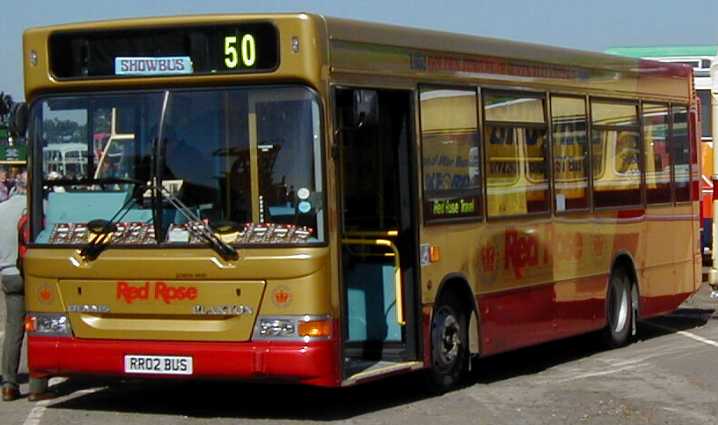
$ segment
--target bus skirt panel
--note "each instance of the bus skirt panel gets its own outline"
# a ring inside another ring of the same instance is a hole
[[[28,359],[30,374],[34,377],[67,376],[77,375],[137,377],[146,378],[218,378],[248,380],[275,380],[329,387],[337,386],[341,383],[336,357],[337,349],[335,341],[293,342],[264,341],[244,343],[206,342],[135,341],[121,340],[90,340],[67,337],[28,336]],[[142,373],[126,371],[128,357],[160,358],[164,356],[174,359],[191,358],[191,374],[174,373]]]
[[[481,356],[490,355],[601,329],[606,325],[606,310],[605,297],[590,297],[583,299],[562,299],[558,297],[555,283],[480,296],[476,297],[481,315],[480,320]],[[639,296],[639,313],[641,319],[672,312],[679,307],[682,302],[691,295],[691,291],[663,296]],[[605,277],[592,278],[596,287],[604,286]]]

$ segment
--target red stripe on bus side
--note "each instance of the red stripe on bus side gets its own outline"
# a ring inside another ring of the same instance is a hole
[[[477,297],[480,311],[480,327],[479,331],[482,344],[481,351],[482,357],[532,345],[601,329],[606,325],[605,294],[602,298],[574,299],[557,300],[556,284],[549,284],[481,296]],[[641,318],[650,317],[674,311],[691,293],[682,293],[674,295],[650,297],[640,296],[640,310]],[[598,276],[581,281],[580,285],[606,288],[607,276]],[[599,289],[596,293],[606,293]]]

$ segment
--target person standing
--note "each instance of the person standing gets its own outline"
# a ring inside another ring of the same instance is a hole
[[[9,197],[9,188],[7,185],[7,171],[3,169],[0,169],[0,202],[2,202],[6,201]]]
[[[16,399],[20,396],[17,376],[19,367],[24,330],[25,305],[24,300],[24,282],[18,266],[19,234],[18,223],[27,207],[26,192],[27,175],[23,172],[17,176],[13,195],[5,202],[0,203],[0,260],[0,275],[2,282],[2,289],[5,295],[6,311],[5,332],[3,344],[2,369],[3,380],[2,397],[4,401],[11,401]],[[34,401],[49,398],[53,395],[47,392],[47,380],[31,378],[29,400]]]

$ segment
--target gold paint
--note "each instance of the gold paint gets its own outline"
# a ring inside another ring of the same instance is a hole
[[[71,313],[70,318],[75,335],[84,338],[209,341],[244,341],[250,337],[256,315],[278,312],[267,296],[275,286],[284,286],[292,290],[294,299],[290,306],[281,310],[285,314],[337,315],[338,309],[332,306],[329,295],[331,286],[328,272],[329,248],[286,248],[281,249],[244,249],[242,258],[234,269],[219,269],[210,262],[215,252],[205,249],[168,250],[154,249],[109,249],[86,268],[75,268],[67,261],[67,249],[30,249],[25,261],[27,276],[26,284],[28,293],[35,293],[44,287],[54,288],[56,295],[47,303],[28,296],[28,311],[45,312],[65,312],[69,304],[103,304],[111,307],[110,313],[95,315],[87,313]],[[162,281],[173,287],[180,286],[197,288],[198,294],[195,300],[175,300],[167,304],[150,293],[147,300],[136,299],[130,304],[123,298],[118,299],[117,281],[125,281],[138,288],[146,282]],[[252,309],[252,315],[228,316],[203,316],[193,314],[193,306],[198,304],[207,306],[230,305],[246,305]],[[280,262],[272,257],[271,253],[285,257]],[[42,276],[62,276],[60,280]],[[179,279],[177,275],[189,277]]]
[[[329,88],[337,77],[359,84],[378,82],[410,88],[422,83],[452,81],[456,84],[506,86],[545,89],[550,87],[577,94],[591,93],[622,98],[638,92],[655,100],[689,102],[690,83],[639,67],[639,61],[476,37],[436,33],[308,15],[207,15],[199,16],[120,20],[29,29],[23,34],[25,97],[30,103],[41,93],[145,89],[161,87],[233,86],[295,82],[306,84],[319,92],[325,109],[326,135],[332,134]],[[126,338],[212,340],[248,337],[250,317],[228,318],[185,316],[186,304],[166,307],[158,312],[148,306],[125,310],[115,300],[116,281],[165,280],[170,283],[195,284],[212,292],[207,303],[241,303],[245,295],[255,314],[274,314],[280,311],[267,297],[276,286],[291,288],[295,300],[281,312],[289,314],[338,314],[341,297],[337,283],[341,242],[337,225],[337,191],[334,160],[326,158],[328,247],[301,248],[244,249],[235,269],[221,269],[210,263],[215,254],[210,249],[108,249],[97,261],[72,266],[73,250],[30,248],[26,261],[28,293],[48,284],[58,293],[47,305],[28,297],[28,311],[63,312],[71,302],[63,297],[85,304],[108,304],[130,316],[112,318],[73,314],[72,323],[83,335],[99,338]],[[692,221],[670,221],[670,216],[699,214],[697,202],[678,206],[650,207],[645,221],[618,224],[614,210],[562,219],[524,218],[515,222],[469,223],[420,227],[420,243],[438,246],[442,251],[442,262],[421,268],[421,301],[426,304],[434,303],[437,283],[464,267],[467,281],[478,295],[557,282],[557,299],[569,301],[601,296],[604,283],[584,284],[588,278],[608,274],[617,243],[633,234],[645,234],[631,254],[642,265],[640,291],[642,296],[656,296],[694,290],[701,270],[692,264],[701,259],[693,240],[699,233]],[[304,49],[296,55],[287,48],[280,49],[280,67],[273,73],[173,76],[91,80],[56,80],[48,71],[47,39],[56,31],[74,31],[224,23],[247,20],[274,22],[279,32],[280,46],[289,46],[291,36],[296,35]],[[444,55],[475,60],[502,54],[523,63],[544,62],[549,58],[559,64],[579,61],[586,64],[584,79],[558,81],[547,78],[512,79],[487,73],[453,72],[446,67],[430,73],[411,68],[411,53],[441,52],[451,45],[456,52]],[[540,248],[547,248],[550,257],[541,256],[537,267],[528,268],[519,280],[504,261],[504,231],[510,227],[520,232],[536,231]],[[256,118],[250,120],[253,220],[259,221]],[[558,235],[581,234],[583,255],[578,258],[556,258]],[[482,247],[495,247],[495,271],[483,270]],[[29,64],[29,50],[37,51],[37,67]],[[329,152],[332,137],[325,135],[325,152]],[[151,323],[151,330],[140,329],[136,323]],[[644,69],[648,72],[638,80],[635,69]],[[130,329],[128,336],[110,327]]]

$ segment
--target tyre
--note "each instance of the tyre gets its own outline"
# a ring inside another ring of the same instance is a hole
[[[435,391],[442,392],[454,387],[461,379],[467,369],[469,356],[468,351],[467,313],[454,293],[449,292],[444,294],[438,302],[432,319],[431,334],[432,365],[429,373],[430,377],[429,383]]]
[[[631,297],[631,281],[623,269],[613,271],[609,284],[606,302],[607,321],[607,325],[604,331],[604,341],[611,347],[619,347],[625,345],[628,341],[632,325],[633,315]]]

